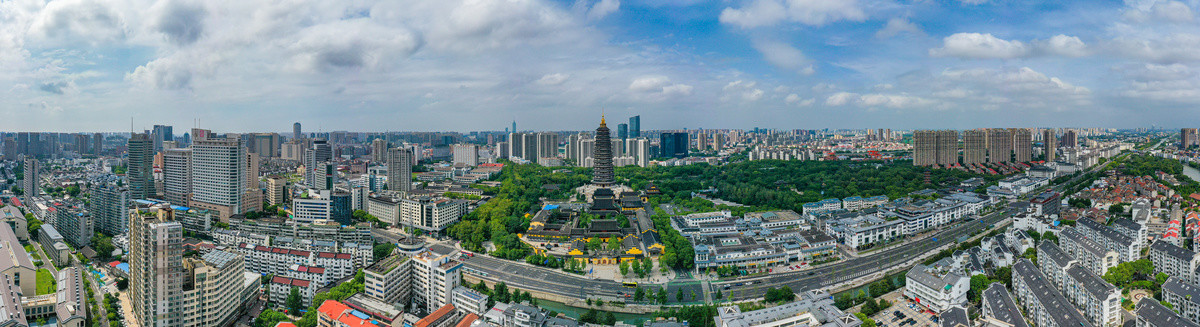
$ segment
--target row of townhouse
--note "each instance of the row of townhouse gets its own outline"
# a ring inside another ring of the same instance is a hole
[[[320,240],[304,239],[286,236],[273,237],[266,235],[243,231],[213,230],[212,235],[219,245],[235,247],[241,244],[262,244],[284,249],[314,252],[331,252],[348,254],[353,258],[355,268],[361,268],[371,265],[374,260],[372,243],[340,242],[329,240]]]
[[[1025,316],[1037,326],[1044,327],[1090,327],[1094,325],[1075,308],[1059,290],[1055,289],[1048,277],[1035,267],[1033,263],[1025,258],[1021,258],[1013,265],[1012,274],[1013,292],[1026,312]]]

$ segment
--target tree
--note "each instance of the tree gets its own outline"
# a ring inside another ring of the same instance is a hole
[[[675,297],[678,303],[683,301],[683,295],[682,288],[678,289],[677,290],[676,295]]]
[[[859,312],[861,313],[855,313],[856,317],[857,317],[863,322],[861,326],[862,327],[876,327],[876,325],[875,321],[863,313]]]
[[[1050,231],[1046,231],[1042,236],[1044,240],[1053,242],[1056,244],[1060,243],[1058,238],[1054,233]]]
[[[1108,210],[1109,214],[1114,216],[1119,214],[1123,214],[1125,210],[1125,206],[1121,203],[1117,203],[1110,206]]]
[[[262,312],[261,312],[259,316],[255,319],[254,324],[255,327],[273,327],[279,322],[288,321],[288,317],[284,314],[276,311],[272,309],[268,309]]]
[[[118,290],[124,291],[128,288],[129,280],[125,278],[119,278],[116,283]]]
[[[376,244],[373,248],[373,259],[377,262],[389,256],[396,247],[396,244],[388,242],[390,243],[384,243]]]
[[[1011,267],[1005,266],[1007,267],[999,267],[994,270],[994,274],[997,280],[1005,284],[1006,285],[1010,286],[1012,282],[1012,272]]]
[[[637,287],[633,296],[633,300],[639,302],[643,300],[645,296],[645,292],[643,288],[639,287],[638,288]]]
[[[587,246],[588,250],[595,251],[600,249],[603,247],[603,243],[601,239],[598,237],[592,237],[587,244]]]
[[[657,299],[658,303],[663,304],[667,303],[667,295],[665,289],[665,288],[660,287],[660,288],[657,294]]]
[[[968,301],[975,303],[979,302],[982,291],[987,288],[990,283],[990,281],[986,275],[979,274],[971,276],[970,281],[970,288],[967,295]]]
[[[641,264],[641,260],[632,260],[632,268],[633,272],[639,276],[639,278],[643,278],[645,274],[643,271]]]
[[[621,247],[622,247],[621,240],[614,236],[615,237],[610,237],[607,244],[608,250],[615,251],[620,251]]]
[[[291,291],[286,300],[286,306],[290,313],[297,315],[299,315],[302,308],[302,299],[298,287],[292,286]]]
[[[869,316],[873,315],[879,311],[878,303],[874,301],[866,301],[860,310],[865,315]]]

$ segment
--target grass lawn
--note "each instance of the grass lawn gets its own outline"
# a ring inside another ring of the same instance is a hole
[[[27,251],[25,252],[33,253],[37,252],[32,244],[27,244],[23,246],[25,247],[23,248]]]
[[[38,269],[37,272],[37,284],[36,291],[38,295],[50,294],[56,292],[56,283],[52,274],[49,270],[45,269]]]

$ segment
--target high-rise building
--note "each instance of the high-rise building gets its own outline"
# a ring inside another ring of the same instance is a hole
[[[528,160],[537,162],[536,161],[541,158],[558,158],[558,152],[559,136],[557,133],[547,132],[537,133],[537,155],[533,158],[525,158]]]
[[[154,144],[148,134],[140,134],[134,133],[127,142],[128,160],[126,176],[130,191],[130,197],[133,199],[146,199],[156,195],[153,173],[153,161],[155,153]]]
[[[12,137],[3,137],[3,149],[4,153],[3,158],[8,161],[16,161],[17,159],[18,152],[16,139]]]
[[[458,270],[462,267],[462,263],[452,259],[455,251],[451,249],[444,251],[436,250],[447,247],[437,247],[417,254],[412,259],[412,294],[418,303],[425,303],[427,312],[432,312],[452,302],[454,289],[461,285],[461,274]]]
[[[1032,161],[1032,136],[1029,130],[1024,128],[1013,128],[1008,131],[1012,137],[1013,159],[1017,162],[1028,162]]]
[[[1060,146],[1066,148],[1075,148],[1079,146],[1078,141],[1078,137],[1077,132],[1073,129],[1066,129],[1063,133],[1061,139]]]
[[[257,153],[260,157],[269,158],[275,158],[280,157],[281,141],[280,135],[276,133],[254,133],[252,134],[246,134],[249,138],[246,144],[250,153]]]
[[[524,133],[513,132],[509,134],[509,138],[508,142],[509,150],[509,158],[524,158],[523,152],[524,148]],[[514,126],[515,128],[515,121]]]
[[[248,163],[246,149],[240,142],[238,138],[209,137],[202,139],[196,139],[192,147],[192,191],[189,206],[211,210],[218,213],[219,218],[224,222],[228,222],[228,217],[234,214],[239,214],[262,209],[243,207],[243,201],[248,175]]]
[[[1182,128],[1180,135],[1180,148],[1185,149],[1193,146],[1200,145],[1200,140],[1197,139],[1197,128]]]
[[[468,166],[476,166],[479,164],[478,155],[478,146],[473,144],[457,144],[453,146],[453,163],[456,164],[462,163]]]
[[[522,152],[522,158],[531,162],[537,162],[538,156],[540,155],[538,145],[538,133],[524,133],[522,135],[523,139],[522,144],[523,148],[521,152]]]
[[[164,151],[163,156],[162,177],[163,175],[163,189],[164,199],[172,204],[183,205],[187,205],[192,192],[192,149],[188,148],[183,148],[179,149],[172,149]]]
[[[183,287],[184,281],[183,270],[183,226],[175,219],[173,210],[167,205],[140,207],[129,213],[129,253],[127,257],[130,267],[130,294],[132,309],[137,321],[143,326],[164,327],[183,326]]]
[[[56,205],[54,224],[66,241],[76,248],[82,248],[89,245],[94,232],[93,220],[90,213],[84,207],[82,202],[73,201],[62,201],[60,205]]]
[[[687,133],[683,132],[669,132],[660,134],[660,145],[661,157],[666,157],[683,158],[688,156],[689,146],[689,138]]]
[[[1050,162],[1055,162],[1057,153],[1056,152],[1058,140],[1055,134],[1055,129],[1051,128],[1043,130],[1043,138],[1045,157],[1045,161]]]
[[[244,256],[231,252],[212,250],[198,258],[184,258],[183,263],[183,278],[182,293],[184,301],[182,307],[183,326],[208,327],[231,326],[242,306],[245,283]],[[260,285],[249,285],[256,288]]]
[[[1013,143],[1012,137],[1009,130],[998,128],[988,129],[988,140],[989,162],[996,163],[1001,163],[1010,162],[1012,157]]]
[[[99,185],[94,185],[90,190],[91,195],[89,207],[94,223],[94,229],[110,235],[119,235],[125,233],[128,227],[127,220],[128,216],[129,192],[127,188],[118,186],[114,184],[101,184]]]
[[[636,115],[629,118],[629,132],[628,137],[634,138],[641,137],[640,119],[640,115]]]
[[[371,144],[372,156],[372,161],[378,163],[383,162],[387,154],[387,149],[389,148],[388,143],[385,139],[379,138],[372,140]]]
[[[987,156],[987,135],[985,130],[976,129],[963,131],[963,151],[962,160],[963,164],[981,164],[986,162]]]
[[[580,144],[578,148],[578,157],[577,166],[584,167],[592,167],[594,163],[594,160],[592,156],[594,152],[595,140],[589,137],[580,140]]]
[[[155,152],[162,151],[164,141],[174,141],[173,131],[173,127],[165,125],[154,125],[152,133],[153,135],[153,148]]]
[[[919,166],[931,166],[936,165],[947,166],[952,165],[958,162],[958,132],[953,130],[921,130],[913,132],[913,151],[914,165]]]
[[[410,149],[403,147],[397,147],[389,150],[386,162],[388,167],[387,185],[389,190],[394,191],[412,191],[412,174],[413,154]]]
[[[93,144],[91,148],[92,153],[98,155],[103,152],[103,145],[104,137],[102,133],[93,133],[92,140]]]
[[[600,125],[596,130],[595,145],[592,156],[594,161],[593,178],[592,183],[602,187],[612,185],[615,181],[614,171],[612,157],[612,142],[610,139],[610,132],[607,126],[604,118],[602,118]]]
[[[24,166],[23,171],[22,188],[25,201],[28,205],[33,205],[32,198],[38,196],[40,193],[40,164],[39,160],[32,156],[26,156],[23,165]]]
[[[297,122],[296,121],[293,125],[293,138],[296,139],[303,139],[304,135],[301,128],[301,123]]]
[[[287,181],[285,178],[278,176],[271,176],[266,178],[266,183],[265,200],[270,205],[283,205],[286,200],[286,185]]]
[[[319,190],[330,190],[334,186],[336,175],[336,169],[330,161],[332,160],[332,151],[330,146],[326,140],[322,139],[315,139],[312,144],[311,148],[306,152],[305,169],[305,183],[311,188]]]
[[[628,125],[624,123],[620,123],[617,127],[617,139],[624,140],[628,138]]]
[[[431,232],[440,232],[455,222],[468,212],[466,202],[453,199],[422,197],[402,198],[399,203],[399,213],[398,224]]]
[[[640,167],[647,167],[651,156],[650,151],[650,143],[648,139],[641,137],[633,138],[628,139],[627,144],[628,153],[634,158],[636,164]]]
[[[715,151],[720,151],[724,149],[726,141],[726,135],[722,133],[713,134],[712,147]]]

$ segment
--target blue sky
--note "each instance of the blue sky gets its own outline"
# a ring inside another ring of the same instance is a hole
[[[0,131],[125,131],[132,119],[137,130],[160,124],[228,131],[286,131],[298,120],[310,131],[501,130],[516,118],[521,129],[576,130],[593,128],[601,112],[619,119],[640,113],[644,129],[709,128],[947,128],[1056,126],[1167,127],[1200,126],[1200,25],[1195,16],[1200,0],[1165,1],[831,0],[452,0],[438,1],[286,0],[0,0]]]

